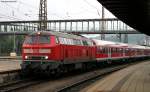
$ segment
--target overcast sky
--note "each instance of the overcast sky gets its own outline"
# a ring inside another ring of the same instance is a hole
[[[97,18],[101,18],[101,7],[102,7],[100,3],[96,0],[47,0],[48,2],[48,18],[49,20],[58,19],[82,19],[91,18],[89,19]],[[13,20],[36,20],[38,19],[39,5],[39,1],[41,0],[16,0],[16,2],[0,2],[0,21]],[[106,10],[105,11],[105,16],[106,18],[110,18],[114,17],[113,15]],[[1,1],[7,1],[5,0],[0,0]],[[12,0],[8,0],[10,1]]]

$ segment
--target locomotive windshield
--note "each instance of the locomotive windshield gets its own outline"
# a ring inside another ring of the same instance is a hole
[[[50,43],[50,36],[48,35],[42,35],[38,36],[36,35],[33,35],[29,36],[26,38],[24,43],[27,44],[39,44]]]

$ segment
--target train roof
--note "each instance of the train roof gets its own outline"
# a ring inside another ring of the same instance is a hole
[[[102,46],[111,45],[115,44],[115,42],[107,41],[95,39],[93,39],[93,40],[97,46]]]
[[[131,48],[140,49],[150,49],[150,47],[146,46],[137,45],[129,44],[130,49]]]
[[[73,39],[78,39],[91,40],[85,37],[72,34],[65,33],[56,31],[37,31],[39,32],[34,32],[29,35],[35,35],[39,33],[39,34],[48,35],[54,35],[60,37],[68,38]]]
[[[102,46],[115,47],[128,47],[128,44],[115,42],[107,41],[95,39],[92,40],[96,43],[97,46]]]
[[[95,39],[92,40],[96,43],[97,46],[102,46],[115,47],[121,47],[125,48],[138,49],[150,49],[150,47],[146,46],[137,45],[131,44],[122,43],[116,42],[107,41]]]

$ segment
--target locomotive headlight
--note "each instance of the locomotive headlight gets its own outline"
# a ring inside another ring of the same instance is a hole
[[[25,59],[28,59],[28,56],[25,56]]]
[[[51,53],[51,49],[39,49],[39,53]]]
[[[48,56],[45,56],[45,59],[48,59]]]

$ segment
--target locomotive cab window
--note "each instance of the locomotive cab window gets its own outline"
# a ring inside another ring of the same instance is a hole
[[[46,35],[41,35],[43,36],[39,36],[38,39],[38,43],[50,43],[50,36]]]
[[[24,42],[26,44],[31,44],[36,43],[37,39],[37,36],[27,36]]]
[[[50,43],[50,36],[48,35],[42,35],[38,36],[36,35],[33,35],[29,36],[26,38],[24,43],[27,44],[39,44]]]

